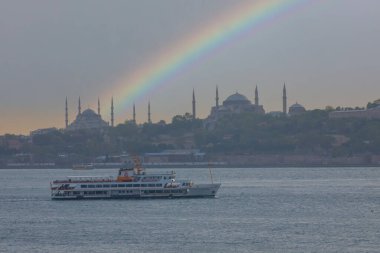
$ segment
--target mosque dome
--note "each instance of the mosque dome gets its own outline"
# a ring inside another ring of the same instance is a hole
[[[296,102],[296,103],[290,106],[290,108],[294,108],[293,109],[297,108],[301,108],[306,109],[304,107]]]
[[[93,110],[89,109],[87,109],[83,111],[81,115],[83,117],[98,117],[98,113],[97,115]]]
[[[104,121],[102,120],[101,116],[96,113],[92,110],[91,109],[87,109],[82,112],[83,113],[78,114],[74,122],[68,126],[68,130],[92,129],[97,129],[106,127],[109,125]]]
[[[223,103],[223,105],[241,104],[251,104],[251,102],[243,95],[236,92],[236,93],[229,96]]]
[[[289,109],[289,115],[296,115],[301,114],[305,112],[306,112],[305,106],[304,108],[300,103],[299,105],[296,101],[296,103],[290,106]]]
[[[237,92],[234,94],[229,96],[225,101],[249,101],[244,95],[240,94]]]

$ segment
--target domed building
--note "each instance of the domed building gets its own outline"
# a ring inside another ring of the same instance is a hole
[[[223,102],[223,106],[233,109],[237,110],[244,109],[248,106],[250,106],[252,105],[250,101],[243,95],[236,92],[236,93],[231,95]]]
[[[90,109],[87,109],[82,112],[81,113],[81,108],[80,99],[79,97],[78,109],[78,113],[75,120],[69,125],[68,124],[67,101],[66,104],[66,130],[71,131],[79,130],[100,129],[104,128],[109,126],[109,124],[103,120],[102,119],[100,113],[100,103],[98,99],[98,113],[97,113]]]
[[[204,126],[208,129],[212,129],[216,126],[217,121],[225,115],[232,114],[238,114],[247,112],[251,112],[256,113],[261,115],[265,114],[263,106],[259,104],[258,91],[256,86],[255,95],[255,104],[252,104],[250,100],[243,95],[237,92],[231,95],[225,100],[221,106],[219,106],[218,88],[216,88],[216,105],[212,107],[210,115],[206,118],[204,122]]]
[[[296,103],[290,106],[289,109],[289,114],[290,116],[299,115],[305,113],[306,111],[305,107],[304,107],[296,102]]]
[[[68,126],[67,130],[72,130],[91,129],[97,129],[101,128],[108,127],[108,123],[102,120],[101,116],[97,114],[92,110],[90,109],[86,109],[86,110],[82,112],[83,113],[77,115],[76,119]]]

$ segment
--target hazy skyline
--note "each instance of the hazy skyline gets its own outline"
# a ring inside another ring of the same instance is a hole
[[[193,33],[219,16],[248,1],[209,0],[111,1],[1,1],[0,6],[0,115],[1,119],[0,133],[28,133],[32,130],[49,127],[64,128],[64,104],[67,95],[69,106],[69,121],[73,121],[77,112],[77,100],[80,95],[82,102],[82,110],[89,107],[96,111],[98,96],[101,102],[101,112],[104,119],[110,121],[111,92],[115,90],[118,81],[146,65],[158,53],[167,51],[172,44]],[[197,104],[197,116],[203,118],[207,116],[215,102],[215,86],[219,87],[220,102],[237,90],[253,101],[255,85],[259,88],[260,101],[266,111],[280,111],[282,107],[282,85],[286,82],[288,93],[288,105],[298,102],[308,109],[323,108],[327,105],[338,106],[365,106],[367,102],[380,98],[379,50],[380,38],[380,2],[375,0],[341,0],[319,1],[305,1],[303,7],[285,14],[249,33],[234,39],[224,47],[185,69],[158,89],[148,92],[131,103],[136,102],[137,121],[147,122],[147,107],[150,100],[153,122],[163,119],[169,122],[174,115],[191,112],[192,89],[195,89]],[[115,122],[119,123],[132,118],[132,105],[124,108],[115,108]],[[124,99],[113,93],[114,100]]]

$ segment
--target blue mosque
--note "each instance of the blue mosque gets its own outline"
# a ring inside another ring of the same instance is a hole
[[[68,131],[83,130],[96,129],[100,129],[105,128],[109,126],[109,123],[108,123],[102,119],[100,112],[100,101],[98,98],[98,109],[97,113],[95,112],[91,109],[87,109],[82,112],[81,109],[81,101],[79,96],[78,105],[78,112],[76,117],[74,121],[70,124],[69,125],[68,114],[68,108],[67,99],[66,97],[65,106],[65,130]],[[111,126],[113,126],[114,125],[113,100],[112,98],[111,103]]]

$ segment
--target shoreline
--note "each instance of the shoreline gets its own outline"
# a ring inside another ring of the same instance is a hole
[[[231,165],[209,166],[191,165],[181,166],[177,165],[147,166],[143,166],[144,168],[149,169],[209,169],[207,168],[216,169],[220,168],[227,169],[232,169],[245,168],[250,169],[250,168],[254,169],[259,168],[353,168],[357,167],[376,168],[380,168],[380,165],[376,164],[344,164],[346,165],[338,164],[287,164],[279,165],[281,164],[255,165],[250,164],[244,165],[240,165],[242,164],[237,165],[229,164]],[[45,166],[22,166],[16,167],[12,166],[10,167],[4,166],[0,168],[0,170],[12,170],[35,169],[46,169],[69,170],[76,170],[71,167],[59,166],[53,166],[49,167]],[[92,169],[77,170],[80,171],[90,171],[96,169],[118,169],[122,167],[122,166],[117,167],[97,166]]]

